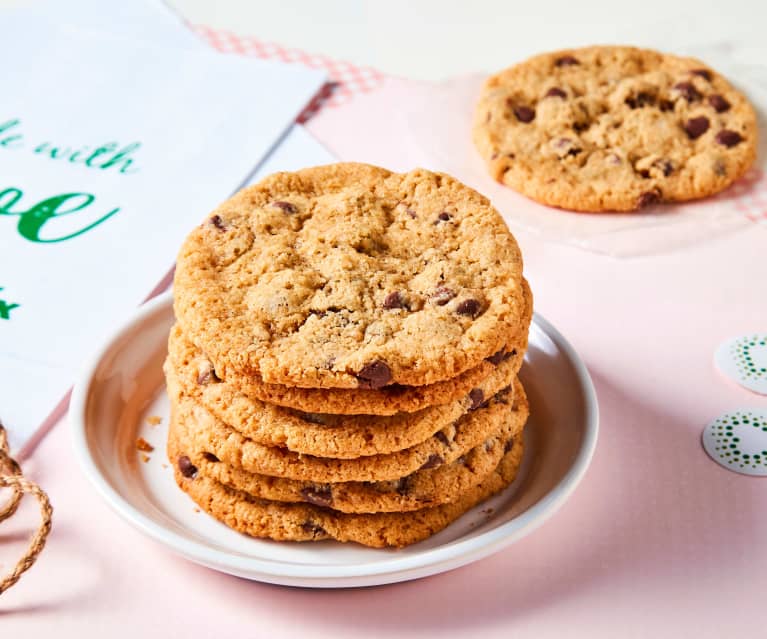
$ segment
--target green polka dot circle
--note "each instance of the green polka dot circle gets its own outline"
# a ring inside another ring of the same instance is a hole
[[[718,369],[727,377],[744,387],[754,392],[767,395],[767,334],[754,333],[729,339],[720,345],[715,354],[715,363]]]
[[[707,425],[703,432],[702,439],[704,448],[710,457],[724,467],[739,473],[756,476],[767,476],[767,409],[741,409],[723,414]]]

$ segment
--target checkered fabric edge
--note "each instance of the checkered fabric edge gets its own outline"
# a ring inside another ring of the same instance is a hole
[[[322,69],[327,72],[331,80],[311,102],[297,120],[301,123],[305,122],[321,108],[339,106],[347,103],[356,95],[373,91],[383,83],[385,76],[376,69],[358,66],[322,55],[308,53],[301,50],[288,48],[275,43],[263,42],[251,36],[244,36],[202,25],[192,25],[193,30],[206,40],[213,47],[223,53],[231,53],[292,63],[299,63],[315,69]]]

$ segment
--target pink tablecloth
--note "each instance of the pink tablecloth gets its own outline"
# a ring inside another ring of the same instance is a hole
[[[307,591],[252,583],[194,566],[147,540],[114,515],[83,479],[72,456],[65,425],[58,425],[26,463],[29,474],[47,488],[56,507],[55,527],[41,561],[0,602],[2,637],[125,637],[212,636],[317,637],[430,636],[535,637],[718,637],[763,633],[764,597],[767,587],[767,482],[725,471],[707,458],[699,442],[702,427],[720,412],[742,406],[767,407],[767,400],[725,382],[711,366],[716,344],[729,335],[766,328],[767,228],[756,224],[709,242],[662,255],[621,260],[595,255],[519,233],[537,309],[569,338],[588,364],[599,395],[602,423],[599,446],[586,479],[560,513],[533,534],[495,556],[453,572],[410,583],[353,591]],[[391,113],[407,96],[407,84],[395,83],[349,106],[321,113],[309,126],[342,159],[373,161],[399,170],[422,161],[401,140]],[[5,549],[20,546],[21,521],[0,528],[1,560],[10,559]]]

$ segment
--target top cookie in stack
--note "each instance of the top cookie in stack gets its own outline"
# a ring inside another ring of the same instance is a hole
[[[521,456],[520,435],[528,409],[516,375],[526,348],[532,305],[517,243],[487,199],[447,175],[418,170],[401,175],[363,164],[339,164],[272,176],[229,199],[188,236],[178,258],[174,290],[177,325],[172,332],[166,370],[173,412],[169,448],[179,484],[206,510],[233,527],[253,535],[302,540],[330,537],[375,545],[404,545],[427,536],[511,481]]]

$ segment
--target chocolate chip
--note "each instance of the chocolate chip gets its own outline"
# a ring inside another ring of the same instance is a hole
[[[416,219],[417,215],[415,211],[411,208],[407,208],[406,211],[406,212],[412,219]]]
[[[656,191],[649,191],[640,195],[637,204],[637,208],[643,208],[659,203],[661,200],[660,194]]]
[[[193,465],[189,457],[184,455],[178,458],[177,463],[179,470],[184,477],[192,479],[196,477],[198,472],[197,467]]]
[[[612,153],[607,156],[607,160],[611,165],[616,166],[620,165],[622,164],[622,160],[620,156],[614,153]]]
[[[485,359],[491,363],[497,366],[502,362],[510,358],[512,353],[507,352],[505,348],[503,348],[491,356]]]
[[[297,410],[296,414],[302,421],[315,424],[324,425],[326,424],[326,420],[321,414],[313,413],[309,413],[298,411]]]
[[[744,139],[738,132],[730,130],[724,129],[716,134],[715,138],[718,143],[723,145],[729,148],[734,146],[740,143]]]
[[[710,82],[712,78],[711,72],[707,69],[695,69],[690,71],[691,74],[701,77]]]
[[[554,87],[549,89],[546,93],[544,97],[558,97],[566,100],[567,95],[565,91],[557,87]]]
[[[481,407],[484,401],[484,391],[480,388],[474,388],[469,392],[469,396],[471,403],[469,410],[472,411],[477,409]]]
[[[209,462],[213,463],[217,463],[221,461],[220,460],[219,458],[213,454],[209,452],[203,452],[202,454],[203,458]]]
[[[448,212],[444,211],[437,216],[437,220],[440,221],[449,221],[451,218],[451,216]]]
[[[504,454],[508,453],[513,449],[514,445],[514,439],[512,438],[507,441],[504,447]]]
[[[407,495],[411,491],[413,483],[412,475],[410,475],[399,479],[396,485],[396,489],[397,493],[403,496]]]
[[[566,55],[558,58],[554,61],[555,66],[560,67],[567,66],[576,65],[580,64],[576,58],[571,55]]]
[[[225,231],[226,228],[221,217],[216,214],[211,217],[209,221],[216,228],[220,231]]]
[[[669,160],[656,160],[653,164],[654,167],[658,169],[662,172],[664,176],[669,176],[673,171],[673,163]]]
[[[518,121],[524,123],[528,123],[534,120],[535,116],[535,112],[532,108],[521,105],[513,107],[513,111]]]
[[[466,457],[465,455],[461,455],[455,462],[456,464],[465,465],[467,461]]]
[[[332,492],[330,487],[307,487],[300,490],[301,494],[306,501],[317,506],[330,507],[333,502]]]
[[[388,310],[395,309],[399,309],[408,308],[400,292],[399,291],[395,291],[388,294],[385,298],[383,302],[383,308]]]
[[[635,96],[626,97],[625,103],[632,109],[641,108],[650,105],[654,105],[656,99],[654,95],[646,92],[640,92]]]
[[[673,88],[679,92],[688,102],[693,102],[701,99],[701,95],[691,82],[678,82]]]
[[[693,140],[696,139],[705,133],[709,128],[710,124],[708,118],[701,116],[687,120],[683,127],[689,138]]]
[[[367,389],[378,389],[383,387],[390,381],[392,376],[390,367],[383,360],[376,360],[365,365],[361,370],[356,373],[356,376],[359,381],[359,387]]]
[[[426,461],[420,468],[419,470],[425,470],[435,468],[443,464],[445,460],[439,455],[435,454],[431,454]]]
[[[578,133],[582,132],[588,129],[590,125],[588,122],[575,122],[573,125],[573,130]]]
[[[714,94],[707,97],[710,105],[719,113],[728,111],[731,107],[730,103],[722,96],[718,94]]]
[[[495,439],[488,439],[484,444],[484,448],[486,452],[490,452],[495,446]]]
[[[438,431],[434,436],[435,436],[435,438],[439,440],[443,445],[448,446],[450,442],[449,441],[448,437],[442,431]]]
[[[293,214],[297,212],[297,208],[291,203],[284,201],[275,201],[271,203],[271,206],[281,209],[284,213],[289,214]]]
[[[327,535],[327,532],[319,525],[312,521],[306,521],[301,525],[301,529],[306,533],[312,534],[314,538]]]
[[[717,176],[727,176],[726,166],[724,162],[720,159],[717,159],[714,163],[713,170]]]
[[[661,111],[665,112],[674,110],[674,105],[673,101],[665,99],[659,100],[658,106]]]
[[[431,300],[438,306],[442,306],[448,303],[452,299],[457,295],[453,290],[443,286],[438,286],[430,296]]]
[[[650,173],[649,170],[648,170],[644,169],[646,170],[641,170],[640,169],[639,174],[641,177],[646,179],[650,177]]]
[[[511,386],[507,386],[496,393],[496,394],[492,399],[492,401],[506,405],[510,404],[509,403],[509,396],[511,392]]]
[[[456,308],[456,312],[461,315],[465,315],[470,316],[473,318],[477,316],[481,309],[481,303],[477,300],[473,298],[469,298],[460,302]]]

